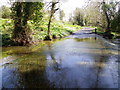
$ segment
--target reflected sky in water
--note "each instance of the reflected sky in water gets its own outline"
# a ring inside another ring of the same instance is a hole
[[[5,47],[3,48],[3,52],[4,56],[2,60],[3,60],[4,65],[2,65],[2,80],[3,88],[55,88],[118,88],[118,62],[116,62],[118,58],[118,52],[113,50],[113,51],[108,47],[104,47],[101,40],[98,37],[96,40],[93,38],[86,38],[82,39],[74,38],[68,38],[54,43],[48,42],[45,43],[45,46],[34,48],[35,47],[30,48],[26,47],[23,48],[19,47]],[[10,60],[11,62],[8,61]]]
[[[74,87],[81,88],[117,88],[118,86],[118,78],[117,70],[118,66],[117,63],[115,63],[116,58],[110,54],[108,50],[106,50],[106,48],[102,46],[101,42],[97,42],[100,40],[95,40],[92,38],[86,39],[68,39],[57,43],[51,46],[52,45],[49,45],[46,47],[46,51],[47,65],[46,71],[47,77],[51,84],[56,87],[71,88],[76,88]]]

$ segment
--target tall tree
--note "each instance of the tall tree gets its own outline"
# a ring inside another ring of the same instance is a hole
[[[14,21],[14,26],[13,37],[13,41],[20,45],[23,45],[30,44],[30,43],[32,40],[31,35],[31,31],[28,24],[28,22],[32,17],[32,21],[33,19],[35,22],[35,18],[33,17],[38,17],[38,11],[41,15],[41,10],[43,6],[43,3],[41,2],[15,2],[14,4],[13,2],[12,11],[13,13],[12,17]],[[40,18],[39,20],[41,20]]]
[[[118,3],[116,0],[91,0],[91,3],[90,1],[84,11],[85,14],[84,19],[84,23],[86,19],[87,23],[86,24],[95,26],[99,26],[103,28],[106,33],[110,35],[111,33],[111,25],[114,23],[112,23],[115,17],[116,17],[117,9],[116,11]]]
[[[107,6],[106,2],[103,0],[102,5],[102,9],[104,14],[106,18],[107,24],[106,33],[109,33],[110,35],[110,19],[107,12],[108,7]]]
[[[116,6],[119,6],[117,7],[118,9],[115,17],[112,21],[111,24],[112,31],[115,32],[120,33],[120,3]]]
[[[90,1],[85,9],[84,7],[84,21],[85,25],[89,25],[96,26],[98,25],[98,21],[99,23],[101,19],[100,6],[100,2],[99,1],[93,2],[95,1],[91,1],[91,3]]]
[[[74,22],[72,13],[69,14],[69,20],[68,18],[69,22],[70,23],[74,25]]]
[[[82,9],[78,8],[76,8],[74,12],[74,14],[73,19],[75,24],[82,26],[84,25],[83,22],[83,14],[84,16]]]
[[[105,2],[105,0],[103,0],[102,5],[103,14],[105,15],[107,23],[106,32],[105,30],[106,34],[111,35],[111,30],[112,20],[115,18],[116,14],[116,7],[118,3],[118,2],[113,1]]]
[[[46,40],[52,40],[50,29],[51,25],[52,19],[56,11],[60,9],[55,7],[57,6],[55,5],[59,4],[59,0],[58,1],[54,0],[51,1],[53,2],[50,2],[50,7],[49,5],[50,9],[50,15],[48,23],[48,30],[46,38]]]
[[[63,16],[64,18],[65,14],[63,10],[60,10],[60,14],[59,12],[60,16],[61,17],[59,17],[62,22],[63,20]]]

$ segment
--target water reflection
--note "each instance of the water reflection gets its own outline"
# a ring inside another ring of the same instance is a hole
[[[2,77],[3,81],[2,79],[3,83],[2,81],[3,85],[3,89],[4,87],[7,88],[42,88],[49,87],[49,85],[47,85],[47,81],[45,77],[45,62],[46,64],[45,56],[39,52],[37,53],[32,53],[22,56],[16,60],[16,62],[12,64],[8,65],[4,65],[3,68],[2,72],[3,78]]]
[[[49,52],[47,54],[47,64],[46,71],[47,77],[50,82],[54,87],[71,88],[76,88],[74,87],[81,88],[116,88],[119,86],[116,84],[118,79],[113,79],[113,76],[118,75],[116,71],[112,77],[111,73],[113,73],[109,68],[118,65],[116,64],[109,64],[109,60],[110,54],[109,56],[108,51],[97,41],[93,39],[95,38],[85,39],[80,39],[80,40],[75,38],[74,40],[72,39],[60,42],[52,46],[47,46],[50,48],[47,48]],[[86,49],[80,48],[84,46],[87,47]],[[94,50],[90,48],[94,47]],[[100,49],[103,48],[105,49]],[[84,50],[86,51],[83,51]],[[116,68],[117,70],[117,67]]]
[[[114,56],[116,55],[111,54],[111,51],[102,45],[102,41],[100,41],[97,37],[96,41],[94,38],[90,38],[80,39],[77,38],[73,39],[68,39],[62,40],[53,44],[50,42],[46,42],[46,46],[45,46],[41,48],[37,47],[39,48],[33,50],[32,48],[23,48],[23,53],[22,50],[19,53],[15,50],[12,47],[10,52],[6,50],[10,50],[10,48],[5,48],[4,51],[6,51],[8,56],[10,55],[12,58],[16,57],[14,61],[13,60],[11,64],[7,64],[3,65],[2,70],[3,80],[3,88],[117,88],[118,86],[118,63],[114,61],[118,58]],[[28,53],[27,51],[25,52],[24,50],[28,50]]]

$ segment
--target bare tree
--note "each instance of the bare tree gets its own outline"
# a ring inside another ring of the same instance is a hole
[[[58,1],[54,0],[51,0],[53,1],[48,4],[50,4],[49,8],[50,6],[50,15],[48,23],[48,30],[46,38],[46,40],[52,40],[50,29],[51,25],[52,19],[56,11],[60,9],[55,7],[57,6],[55,5],[59,4],[59,0]]]
[[[62,22],[63,20],[63,16],[64,18],[65,14],[63,10],[60,10],[59,15],[60,13],[60,17],[59,17]]]

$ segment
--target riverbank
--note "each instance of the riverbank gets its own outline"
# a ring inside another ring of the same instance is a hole
[[[111,31],[111,36],[107,36],[107,33],[105,33],[105,30],[99,27],[95,27],[96,29],[97,34],[98,34],[104,37],[104,38],[111,39],[120,39],[120,33],[113,31],[115,32]],[[111,38],[108,38],[109,37]]]
[[[118,41],[114,42],[116,41],[114,40],[104,38],[100,35],[95,35],[98,37],[103,41],[104,46],[108,47],[112,49],[116,49],[116,50],[120,51],[120,47],[119,46],[120,42],[116,42]]]
[[[118,33],[112,32],[111,33],[112,37],[111,35],[111,38],[108,38],[106,35],[106,33],[103,33],[105,32],[101,30],[101,28],[95,27],[93,30],[92,32],[95,33],[95,28],[96,28],[96,33],[98,36],[99,37],[104,41],[105,41],[106,45],[111,46],[109,47],[115,48],[119,50],[120,50],[120,35]]]
[[[76,25],[72,25],[66,22],[57,21],[53,21],[51,24],[51,37],[54,39],[59,39],[69,35],[78,30],[81,29],[81,26]],[[2,37],[1,40],[2,44],[0,45],[5,46],[20,46],[16,44],[17,43],[12,42],[12,35],[14,27],[13,25],[14,25],[12,20],[8,19],[0,19],[0,37]],[[42,25],[37,26],[35,25],[30,21],[29,20],[29,25],[31,29],[31,37],[32,39],[31,44],[35,44],[37,42],[44,41],[46,36],[47,36],[47,21],[42,22]]]

